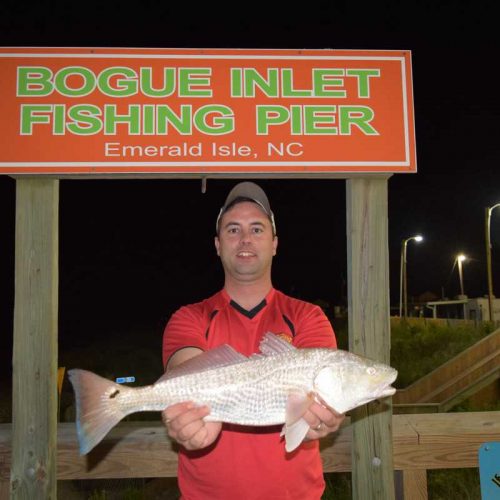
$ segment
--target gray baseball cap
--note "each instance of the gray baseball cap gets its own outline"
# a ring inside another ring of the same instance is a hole
[[[240,201],[251,200],[260,206],[260,207],[269,218],[273,229],[273,235],[276,235],[276,228],[274,219],[274,215],[270,207],[269,201],[263,189],[255,183],[246,181],[238,184],[232,188],[227,197],[224,204],[219,213],[216,223],[216,232],[219,233],[219,222],[222,216],[228,208],[229,208],[234,204]]]

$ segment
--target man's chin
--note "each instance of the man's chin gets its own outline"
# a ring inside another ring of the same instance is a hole
[[[236,278],[242,281],[254,281],[266,275],[263,271],[256,266],[250,266],[240,265],[233,270],[232,275]]]
[[[252,280],[252,281],[259,277],[260,275],[259,273],[251,270],[244,270],[239,269],[234,273],[233,274],[235,277],[241,280]]]

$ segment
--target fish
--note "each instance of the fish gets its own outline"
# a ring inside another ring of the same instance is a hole
[[[116,424],[129,414],[142,411],[161,411],[176,403],[188,401],[209,406],[211,412],[204,420],[249,426],[266,426],[283,424],[281,435],[285,437],[285,450],[290,453],[301,444],[310,427],[302,417],[314,400],[341,414],[374,400],[392,396],[396,390],[392,385],[397,376],[397,371],[388,365],[340,349],[324,348],[297,348],[273,333],[267,332],[259,345],[260,352],[247,357],[225,344],[194,357],[167,372],[152,385],[137,387],[120,385],[89,371],[78,369],[69,370],[68,375],[75,393],[77,433],[81,455],[85,455],[95,447]]]

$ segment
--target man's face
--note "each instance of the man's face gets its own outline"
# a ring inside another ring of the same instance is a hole
[[[219,235],[215,237],[215,245],[222,262],[226,275],[240,282],[252,282],[264,277],[270,277],[272,258],[276,254],[277,242],[277,237],[273,235],[271,223],[268,217],[256,203],[250,202],[242,202],[235,205],[223,214],[219,223]]]

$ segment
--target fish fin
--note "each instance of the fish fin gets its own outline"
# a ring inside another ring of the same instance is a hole
[[[267,332],[264,336],[260,343],[259,348],[261,353],[267,356],[275,355],[296,350],[296,348],[290,343],[271,332]]]
[[[254,353],[250,355],[249,359],[250,359],[253,361],[261,360],[267,358],[267,356],[261,353]]]
[[[213,349],[202,353],[189,359],[176,367],[168,370],[157,382],[189,374],[227,366],[243,362],[249,360],[246,356],[234,350],[231,346],[225,344]]]
[[[302,418],[304,414],[309,408],[314,401],[314,397],[310,394],[295,392],[291,392],[288,396],[286,403],[285,417],[285,421],[286,425],[292,425]]]
[[[100,442],[109,431],[123,418],[129,413],[120,408],[124,393],[135,390],[126,386],[122,386],[86,370],[73,369],[68,371],[68,376],[73,386],[76,400],[76,412],[77,432],[80,448],[80,454],[85,455]]]
[[[285,448],[287,452],[291,452],[297,448],[301,444],[310,428],[309,424],[302,418],[301,418],[294,423],[290,425],[285,424],[281,432],[281,436],[285,435]]]
[[[285,435],[285,448],[287,452],[291,452],[301,444],[310,427],[308,423],[302,418],[304,414],[315,400],[312,394],[294,392],[289,395],[286,404],[285,424],[282,429],[281,436]]]

